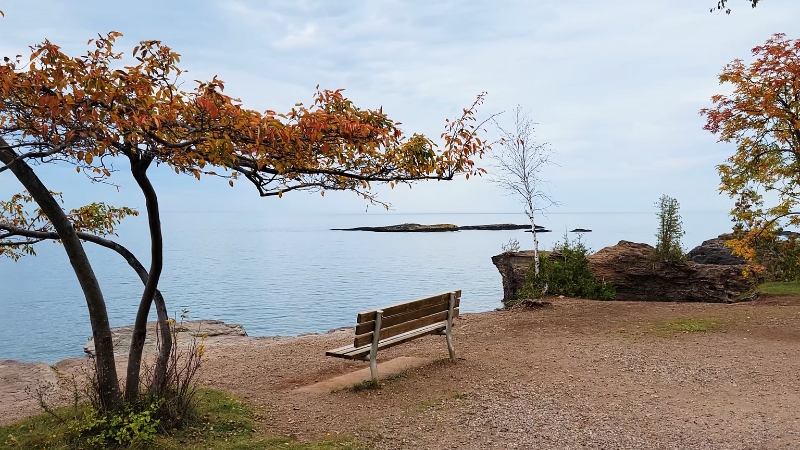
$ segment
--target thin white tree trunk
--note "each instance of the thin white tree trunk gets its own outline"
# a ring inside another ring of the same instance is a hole
[[[534,216],[533,212],[529,212],[528,215],[531,225],[531,231],[533,239],[534,259],[534,273],[537,277],[539,274],[539,265],[538,244],[538,240],[535,225]]]

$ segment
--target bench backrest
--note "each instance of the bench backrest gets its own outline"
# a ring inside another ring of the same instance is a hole
[[[409,302],[401,303],[379,309],[383,311],[379,339],[383,340],[410,331],[440,322],[446,321],[449,308],[450,292]],[[375,321],[378,309],[359,313],[357,317],[357,324],[355,332],[354,347],[359,347],[373,342],[373,331],[375,327]],[[460,302],[461,290],[452,292],[455,296],[454,303],[453,317],[457,316]]]

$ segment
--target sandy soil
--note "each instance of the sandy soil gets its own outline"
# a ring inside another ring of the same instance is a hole
[[[772,297],[735,305],[588,301],[556,298],[550,307],[464,315],[457,319],[455,328],[456,364],[448,363],[444,337],[430,336],[380,353],[382,362],[401,356],[437,359],[433,363],[404,372],[401,378],[386,380],[380,390],[306,392],[298,388],[366,367],[366,363],[324,357],[324,350],[348,344],[353,338],[349,330],[289,339],[258,338],[209,346],[201,383],[236,394],[257,409],[264,436],[291,436],[305,441],[339,433],[354,435],[379,449],[420,448],[685,449],[789,449],[800,447],[800,298]],[[33,412],[36,406],[18,396],[22,380],[5,376],[0,361],[0,424]],[[713,318],[720,326],[706,332],[665,331],[664,321],[681,317]],[[37,378],[33,370],[26,381]]]

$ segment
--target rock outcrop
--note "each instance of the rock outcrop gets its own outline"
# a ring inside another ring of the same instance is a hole
[[[731,248],[725,245],[727,235],[720,235],[719,237],[705,241],[700,245],[691,250],[687,255],[687,259],[693,262],[701,264],[734,265],[741,265],[746,263],[742,257],[733,254]]]
[[[607,247],[589,256],[590,269],[597,278],[611,282],[617,289],[617,299],[624,300],[716,302],[733,302],[741,294],[750,288],[752,282],[743,275],[744,265],[701,264],[691,261],[681,264],[668,264],[651,260],[654,247],[645,244],[621,241],[615,246]]]
[[[594,276],[601,280],[610,282],[616,287],[616,300],[660,301],[731,302],[736,301],[737,297],[751,287],[751,281],[743,276],[744,265],[701,264],[691,261],[681,264],[667,264],[651,260],[651,255],[654,249],[651,245],[621,241],[617,245],[605,248],[594,254],[588,256],[590,269]],[[503,279],[504,301],[515,299],[517,290],[524,284],[526,275],[533,258],[533,250],[513,253],[506,253],[492,257],[492,261],[498,269]]]
[[[502,278],[503,291],[504,291],[503,302],[517,299],[516,293],[525,283],[528,270],[534,258],[534,250],[526,250],[517,252],[507,252],[491,257],[492,261],[499,271]]]
[[[197,320],[183,322],[178,329],[178,342],[190,343],[192,339],[182,338],[182,336],[189,336],[203,339],[204,343],[216,343],[227,340],[234,340],[248,336],[242,325],[236,324],[228,324],[218,320]],[[112,337],[116,355],[127,356],[134,326],[112,327]],[[144,349],[145,354],[155,353],[157,343],[156,322],[149,322]],[[94,355],[94,345],[93,338],[89,338],[88,342],[84,346],[84,352],[89,355]]]

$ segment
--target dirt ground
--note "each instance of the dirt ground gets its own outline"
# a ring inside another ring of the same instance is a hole
[[[352,342],[352,330],[288,339],[259,338],[209,346],[201,377],[203,384],[238,395],[257,410],[263,434],[309,440],[337,434],[352,435],[378,449],[514,448],[559,449],[800,449],[800,297],[765,297],[754,302],[729,305],[686,303],[605,302],[554,298],[550,307],[462,315],[455,323],[455,345],[458,363],[449,363],[444,337],[430,336],[379,353],[379,360],[387,361],[400,356],[434,358],[436,362],[409,370],[383,382],[381,389],[307,392],[299,388],[366,367],[366,363],[324,357],[324,351]],[[4,378],[0,361],[0,424],[36,410],[34,406],[7,393],[19,391],[20,379]],[[683,318],[709,318],[717,325],[704,332],[685,332],[668,327],[673,320]]]

